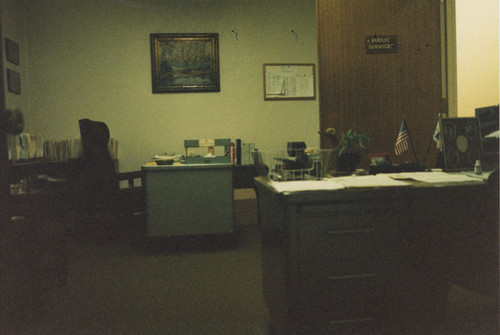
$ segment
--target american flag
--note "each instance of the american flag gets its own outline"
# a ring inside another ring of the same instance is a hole
[[[409,133],[407,125],[405,120],[403,119],[398,135],[395,146],[395,153],[397,156],[409,149]]]

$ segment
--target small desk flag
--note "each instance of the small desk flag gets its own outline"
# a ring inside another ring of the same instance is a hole
[[[437,147],[440,151],[443,151],[443,144],[441,138],[440,124],[439,120],[438,121],[433,135],[433,139],[436,143]]]
[[[409,149],[409,133],[407,125],[405,120],[403,119],[398,135],[395,146],[395,153],[397,156]]]

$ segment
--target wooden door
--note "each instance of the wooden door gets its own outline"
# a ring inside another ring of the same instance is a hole
[[[423,160],[432,136],[441,108],[441,58],[440,35],[440,0],[316,0],[318,34],[320,119],[320,131],[333,127],[340,135],[352,128],[357,132],[369,134],[371,139],[368,152],[390,153],[396,162],[415,161],[411,149],[397,158],[394,153],[394,146],[403,117],[406,119],[419,162]],[[367,37],[388,37],[397,37],[397,46],[388,53],[368,53],[366,47]],[[436,151],[433,142],[426,163],[429,167],[434,165]],[[321,143],[322,148],[331,148],[331,141],[326,137],[322,136]]]

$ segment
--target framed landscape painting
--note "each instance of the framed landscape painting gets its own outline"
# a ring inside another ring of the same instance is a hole
[[[152,93],[210,92],[220,92],[220,86],[218,40],[218,34],[214,33],[154,33],[150,35],[152,79]]]

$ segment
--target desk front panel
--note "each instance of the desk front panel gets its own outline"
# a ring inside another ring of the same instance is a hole
[[[384,303],[384,287],[388,286],[386,278],[390,274],[396,272],[398,251],[392,241],[396,240],[400,229],[406,225],[408,202],[400,197],[400,193],[379,192],[375,198],[372,193],[356,192],[344,192],[342,199],[333,199],[325,202],[292,202],[288,205],[290,236],[291,241],[297,241],[296,245],[290,243],[290,292],[298,298],[292,300],[291,309],[295,311],[294,319],[301,320],[299,327],[316,327],[319,323],[327,327],[356,329],[356,327],[366,327],[367,320],[374,324],[383,318],[380,312]]]
[[[145,169],[147,218],[147,236],[167,236],[233,233],[233,202],[232,171],[231,166],[223,167],[211,167],[190,166],[179,168],[174,168]]]

